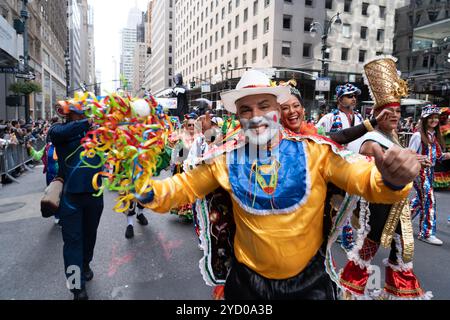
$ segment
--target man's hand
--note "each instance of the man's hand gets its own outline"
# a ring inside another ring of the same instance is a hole
[[[384,180],[391,185],[400,187],[408,184],[413,181],[420,171],[421,167],[416,155],[408,151],[397,146],[393,146],[384,153],[380,145],[373,145],[373,151],[376,165]]]

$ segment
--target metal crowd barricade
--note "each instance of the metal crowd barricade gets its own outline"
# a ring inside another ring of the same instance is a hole
[[[404,148],[408,148],[409,144],[410,141],[413,134],[414,133],[406,132],[399,132],[398,134],[399,140],[401,144]]]
[[[29,166],[28,166],[33,160],[31,156],[28,153],[27,147],[23,144],[7,144],[6,146],[0,147],[0,176],[6,175],[10,179],[15,182],[19,183],[19,181],[10,174],[18,168],[21,167],[25,168],[27,170],[31,170]],[[37,150],[41,150],[46,144],[44,140],[38,139],[31,144]]]

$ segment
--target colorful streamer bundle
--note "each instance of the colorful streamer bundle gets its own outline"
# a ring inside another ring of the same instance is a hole
[[[126,212],[129,208],[136,195],[141,195],[151,190],[151,178],[162,163],[161,154],[164,150],[168,136],[173,130],[171,119],[163,112],[163,108],[151,96],[144,99],[133,99],[129,97],[123,97],[117,94],[111,94],[100,101],[94,98],[86,99],[86,116],[92,119],[97,128],[89,132],[82,141],[83,151],[80,156],[85,165],[90,166],[83,159],[84,157],[91,158],[98,156],[101,160],[101,165],[105,169],[93,177],[93,185],[100,195],[106,190],[119,192],[119,198],[116,199],[117,203],[113,209],[117,212]],[[100,177],[105,178],[101,187],[96,183]]]

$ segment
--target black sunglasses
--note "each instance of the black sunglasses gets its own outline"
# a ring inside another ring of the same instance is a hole
[[[354,98],[358,97],[357,96],[356,94],[348,94],[350,95],[345,95],[345,97],[347,97],[351,99]]]

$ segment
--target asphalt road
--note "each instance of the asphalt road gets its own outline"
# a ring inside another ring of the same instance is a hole
[[[187,224],[177,217],[169,214],[161,215],[145,210],[150,225],[145,227],[135,224],[135,238],[129,240],[124,238],[126,219],[123,215],[113,212],[114,194],[105,194],[105,209],[104,209],[98,232],[98,238],[92,268],[96,276],[87,286],[90,298],[100,300],[206,300],[211,299],[211,287],[206,286],[199,271],[198,262],[202,255],[197,246],[197,241],[192,224]],[[15,299],[33,300],[37,299],[52,300],[58,299],[67,300],[73,298],[65,286],[62,253],[62,240],[60,228],[53,223],[53,218],[45,219],[40,216],[39,202],[45,187],[45,178],[41,173],[42,167],[37,167],[19,177],[20,184],[13,183],[0,187],[0,299],[6,300]],[[444,241],[444,245],[440,247],[429,245],[419,241],[415,242],[415,255],[414,268],[424,289],[432,291],[436,299],[450,299],[450,279],[448,271],[450,264],[450,228],[447,224],[447,217],[450,213],[450,192],[438,192],[438,236]],[[337,246],[334,254],[338,265],[343,266],[346,258]],[[382,266],[381,261],[388,256],[388,250],[380,250],[374,262]],[[414,225],[417,234],[417,220]]]

